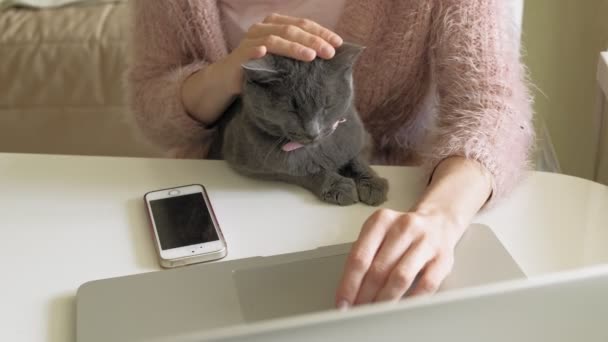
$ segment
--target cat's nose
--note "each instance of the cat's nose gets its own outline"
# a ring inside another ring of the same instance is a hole
[[[308,141],[314,142],[318,141],[321,137],[321,136],[320,132],[308,132],[305,136]]]
[[[306,130],[306,137],[312,141],[315,141],[319,139],[321,135],[321,128],[318,122],[314,121],[308,125],[308,126]]]
[[[312,135],[308,134],[307,133],[306,138],[308,141],[309,142],[317,142],[321,137],[321,135]]]

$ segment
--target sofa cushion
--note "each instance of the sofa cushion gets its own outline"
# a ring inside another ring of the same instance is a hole
[[[0,150],[14,152],[120,155],[151,155],[151,149],[133,136],[128,120],[126,98],[122,81],[127,62],[127,50],[128,10],[127,1],[85,6],[71,6],[48,10],[10,9],[0,12],[0,75],[3,89],[0,93]]]

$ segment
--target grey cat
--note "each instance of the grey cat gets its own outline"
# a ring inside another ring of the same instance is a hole
[[[388,182],[377,175],[363,158],[362,153],[367,135],[355,107],[352,75],[353,65],[363,48],[356,45],[346,43],[336,50],[336,55],[330,60],[316,59],[311,62],[301,62],[288,58],[271,55],[243,64],[245,76],[242,94],[227,111],[217,125],[219,135],[211,147],[209,158],[223,158],[238,172],[248,176],[270,180],[277,180],[296,184],[308,189],[324,201],[340,205],[349,205],[359,201],[376,206],[386,201]]]

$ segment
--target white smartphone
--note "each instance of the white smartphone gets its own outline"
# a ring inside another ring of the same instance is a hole
[[[161,266],[167,268],[220,259],[227,255],[227,246],[206,191],[202,185],[195,184],[173,188],[153,191],[146,193],[144,198],[151,223],[153,235]]]

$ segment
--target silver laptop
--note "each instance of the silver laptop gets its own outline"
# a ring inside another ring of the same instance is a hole
[[[182,268],[89,282],[80,287],[77,294],[77,342],[111,341],[139,341],[162,340],[225,328],[290,317],[296,319],[314,312],[333,311],[335,291],[341,276],[350,244],[345,244],[319,248],[314,250],[288,254],[194,265]],[[522,271],[491,230],[486,225],[472,225],[457,245],[454,269],[441,288],[439,292],[526,277]]]
[[[297,317],[272,320],[209,331],[200,330],[194,333],[150,340],[154,342],[197,342],[204,341],[227,342],[309,342],[313,341],[384,342],[420,341],[429,342],[461,341],[524,342],[550,341],[555,342],[608,342],[608,328],[605,321],[608,316],[608,265],[603,265],[488,285],[440,293],[432,297],[407,300],[396,303],[385,303],[354,308],[345,312],[333,311],[319,312]]]

